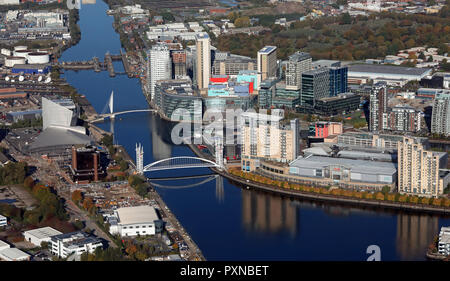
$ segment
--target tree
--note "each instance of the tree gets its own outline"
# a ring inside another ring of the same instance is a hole
[[[383,186],[382,191],[385,195],[387,193],[390,192],[390,187],[386,185],[387,186]]]
[[[27,176],[29,177],[25,178],[24,183],[24,187],[30,190],[31,191],[34,185],[34,180],[31,176]]]
[[[71,197],[73,202],[77,204],[81,201],[83,200],[83,195],[81,191],[82,190],[76,190],[72,193],[72,197]]]
[[[94,207],[94,204],[92,198],[88,197],[86,197],[83,201],[83,208],[88,211],[93,207]]]
[[[343,14],[342,15],[340,20],[340,24],[350,24],[352,23],[352,19],[349,13],[348,12]]]
[[[241,17],[237,18],[234,22],[234,25],[238,28],[246,27],[250,26],[250,21],[249,17],[245,16],[246,17]]]

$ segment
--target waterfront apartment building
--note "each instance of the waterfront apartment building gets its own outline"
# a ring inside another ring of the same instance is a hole
[[[149,70],[149,83],[150,83],[149,87],[150,91],[151,99],[153,101],[155,93],[155,85],[158,80],[171,79],[172,73],[172,62],[170,56],[170,52],[168,46],[164,44],[156,44],[150,49],[149,54],[150,67]]]
[[[431,133],[435,134],[439,134],[443,135],[448,136],[450,135],[450,92],[448,93],[440,93],[436,95],[434,101],[432,110],[431,129]]]
[[[302,87],[302,73],[308,71],[312,69],[312,58],[309,53],[301,52],[297,52],[290,56],[286,66],[286,89],[291,90],[300,90]]]
[[[282,120],[284,117],[284,110],[274,109],[271,115],[261,113],[249,112],[243,113],[241,117],[241,132],[242,144],[241,148],[242,162],[242,169],[246,171],[252,171],[259,166],[259,160],[282,162],[288,162],[294,160],[299,154],[299,122],[297,118],[289,122]]]
[[[173,50],[172,52],[171,50],[172,66],[172,78],[174,79],[178,79],[183,78],[187,76],[187,66],[186,61],[187,63],[186,51],[184,50]]]
[[[273,46],[266,46],[257,52],[257,69],[258,71],[261,75],[261,81],[262,81],[270,77],[277,77],[277,47]]]
[[[208,88],[210,78],[211,68],[211,52],[210,39],[208,33],[201,33],[196,35],[196,80],[198,88],[202,94],[206,92]]]
[[[398,142],[398,190],[400,193],[424,196],[429,197],[436,197],[443,194],[444,186],[444,180],[440,178],[439,170],[440,166],[446,165],[446,153],[441,153],[425,150],[422,144],[417,142],[414,138],[407,137],[403,137],[403,140]]]
[[[370,97],[370,104],[369,108],[370,112],[369,123],[369,130],[373,132],[382,131],[383,129],[383,115],[387,110],[388,104],[386,83],[380,82],[374,85],[371,92]]]
[[[305,107],[314,108],[317,99],[325,98],[330,96],[329,79],[329,68],[321,68],[312,70],[302,73],[302,88],[300,98],[300,105]]]

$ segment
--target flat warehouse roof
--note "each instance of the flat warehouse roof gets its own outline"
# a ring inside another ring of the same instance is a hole
[[[25,259],[31,256],[28,254],[16,248],[8,248],[1,251],[0,252],[0,258],[7,260],[10,260]]]
[[[332,165],[342,165],[351,168],[352,172],[366,174],[395,174],[397,170],[395,163],[387,162],[383,162],[364,160],[359,160],[349,159],[334,157],[311,156],[309,157],[300,157],[293,161],[290,165],[290,167],[294,167],[312,169],[321,169],[327,166]]]
[[[62,234],[61,232],[57,230],[50,227],[42,227],[44,228],[32,229],[34,230],[25,231],[24,234],[25,235],[27,234],[35,237],[38,239],[42,239],[50,237],[56,235]]]
[[[405,67],[397,66],[384,65],[372,64],[358,64],[354,65],[348,65],[348,72],[358,72],[377,73],[392,74],[415,75],[423,75],[432,69],[426,68]]]
[[[0,248],[4,248],[5,247],[9,248],[11,246],[9,244],[1,240],[0,241]]]
[[[116,212],[117,212],[120,224],[127,224],[148,223],[152,223],[156,220],[160,220],[156,212],[155,208],[149,206],[143,205],[145,206],[126,207],[117,209]]]

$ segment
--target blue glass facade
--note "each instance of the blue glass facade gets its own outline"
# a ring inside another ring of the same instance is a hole
[[[341,93],[344,93],[348,91],[348,81],[347,83],[348,75],[348,67],[331,67],[329,71],[330,77],[330,96],[332,97],[337,95]]]

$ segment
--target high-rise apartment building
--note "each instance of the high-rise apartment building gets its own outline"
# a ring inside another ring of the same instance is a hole
[[[184,50],[173,50],[172,52],[171,50],[172,64],[172,78],[175,79],[179,79],[183,78],[187,76],[186,52],[185,50]]]
[[[308,107],[314,107],[317,100],[323,98],[330,97],[329,69],[324,67],[324,68],[315,69],[302,73],[302,88],[300,98],[300,105]]]
[[[284,110],[274,109],[271,115],[261,113],[249,112],[243,113],[241,117],[241,132],[242,144],[241,148],[242,162],[242,166],[243,170],[250,171],[259,166],[259,160],[268,160],[280,162],[288,162],[294,160],[299,154],[299,122],[297,118],[284,125],[282,121],[284,114]]]
[[[156,82],[159,80],[164,80],[171,79],[172,73],[172,62],[170,56],[170,52],[168,46],[164,44],[155,44],[149,52],[150,67],[150,71],[149,76],[150,74],[149,84],[150,82],[149,88],[152,100],[154,99]]]
[[[297,52],[290,56],[288,62],[286,66],[286,89],[293,90],[298,90],[302,88],[302,73],[308,71],[312,69],[312,58],[309,53]]]
[[[379,82],[374,85],[370,94],[370,107],[369,130],[373,132],[391,131],[408,132],[417,132],[421,130],[422,126],[423,113],[408,105],[401,104],[391,107],[388,106],[388,96],[385,82]]]
[[[262,81],[270,77],[276,77],[277,75],[277,47],[273,46],[266,46],[257,52],[257,66],[258,71],[261,75],[261,81]]]
[[[386,83],[382,82],[379,82],[374,85],[370,94],[370,109],[369,126],[369,130],[373,132],[382,131],[383,129],[383,115],[387,110],[388,104]]]
[[[201,33],[196,35],[196,78],[197,86],[201,93],[205,93],[208,88],[210,75],[211,71],[211,52],[210,39],[208,33]]]
[[[440,166],[444,165],[447,159],[447,154],[430,151],[425,150],[422,144],[417,142],[414,138],[407,137],[403,137],[403,141],[399,141],[397,144],[398,148],[398,192],[403,193],[431,197],[435,197],[443,194],[444,186],[444,180],[440,178],[439,170]]]
[[[450,93],[438,93],[435,97],[432,110],[431,133],[435,134],[439,134],[443,135],[448,136],[450,135]]]

